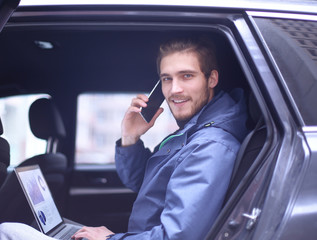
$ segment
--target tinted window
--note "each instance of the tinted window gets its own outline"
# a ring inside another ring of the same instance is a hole
[[[299,110],[306,125],[317,125],[317,109],[315,105],[317,93],[317,22],[300,20],[278,19],[274,19],[254,18],[277,64],[280,71]]]
[[[36,99],[44,97],[48,98],[48,95],[40,94],[34,95],[22,95],[10,97],[0,98],[0,114],[4,130],[4,136],[8,141],[10,145],[10,166],[16,166],[20,163],[26,159],[35,155],[41,154],[45,153],[46,147],[46,141],[36,138],[32,133],[30,129],[29,123],[28,112],[30,106]]]
[[[137,94],[117,93],[104,93],[94,94],[89,93],[85,94],[81,94],[78,99],[77,122],[76,144],[75,163],[78,164],[114,164],[115,142],[121,137],[121,122],[126,111],[132,100]],[[165,110],[157,120],[155,125],[144,135],[142,137],[146,146],[153,150],[156,144],[157,144],[165,137],[172,132],[176,130],[177,125],[165,102],[164,102],[162,106]]]

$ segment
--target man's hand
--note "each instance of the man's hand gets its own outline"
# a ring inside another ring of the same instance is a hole
[[[163,112],[163,108],[159,108],[159,109],[154,116],[150,123],[148,123],[144,120],[140,114],[141,110],[140,108],[143,107],[147,107],[148,97],[140,94],[135,98],[132,100],[131,104],[126,113],[122,122],[121,129],[122,133],[122,137],[121,142],[122,146],[127,146],[135,144],[140,138],[143,134],[147,132],[154,124],[159,115]]]
[[[83,238],[91,240],[106,240],[108,235],[114,234],[113,233],[113,232],[103,226],[99,227],[87,227],[85,226],[74,234],[72,237],[72,239],[78,240]]]

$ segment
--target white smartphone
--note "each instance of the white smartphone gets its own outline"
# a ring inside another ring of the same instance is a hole
[[[161,80],[159,80],[156,84],[152,90],[149,95],[149,100],[147,103],[147,107],[142,107],[140,113],[144,120],[149,123],[152,119],[155,114],[165,99],[161,88]]]

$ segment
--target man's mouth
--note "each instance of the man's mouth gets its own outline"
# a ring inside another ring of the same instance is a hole
[[[173,98],[173,96],[169,98],[169,101],[173,104],[175,105],[173,106],[178,106],[180,107],[184,105],[185,103],[189,101],[189,98],[187,97],[182,96],[184,97],[179,96],[177,97],[174,96]]]
[[[177,104],[182,103],[188,101],[186,100],[178,100],[175,99],[171,101]]]

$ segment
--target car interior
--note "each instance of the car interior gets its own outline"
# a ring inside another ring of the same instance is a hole
[[[1,137],[0,138],[0,187],[1,187],[7,176],[7,169],[10,163],[10,147],[8,142],[5,138]],[[0,137],[3,133],[3,128],[2,123],[0,118]]]
[[[159,44],[171,38],[182,36],[206,36],[215,42],[220,70],[220,81],[218,89],[229,91],[234,88],[243,88],[248,98],[248,105],[250,116],[248,123],[250,133],[242,143],[224,205],[233,204],[245,189],[244,185],[252,175],[249,170],[254,162],[258,163],[265,150],[264,146],[267,141],[267,131],[262,113],[234,49],[236,47],[223,30],[217,26],[222,21],[217,21],[208,28],[185,24],[160,22],[160,25],[150,18],[126,23],[114,17],[101,21],[94,21],[88,18],[80,21],[71,15],[58,17],[47,15],[32,15],[33,10],[31,6],[26,12],[30,12],[31,17],[19,14],[19,8],[0,34],[0,98],[33,94],[47,94],[50,98],[40,98],[34,101],[28,111],[28,119],[23,120],[30,126],[33,135],[46,141],[45,152],[23,160],[14,167],[38,164],[41,168],[59,209],[66,218],[87,225],[95,226],[104,225],[117,232],[126,232],[129,216],[136,194],[125,189],[117,175],[113,163],[110,168],[102,164],[77,164],[75,159],[78,109],[78,97],[84,93],[148,93],[157,81],[156,58]],[[0,138],[0,180],[6,178],[0,189],[0,222],[17,221],[33,224],[33,217],[13,175],[12,170],[4,171],[10,164],[8,159],[9,145],[4,138]],[[0,133],[6,132],[6,127],[2,127]],[[116,105],[115,101],[107,104]],[[106,113],[111,116],[112,112]]]

